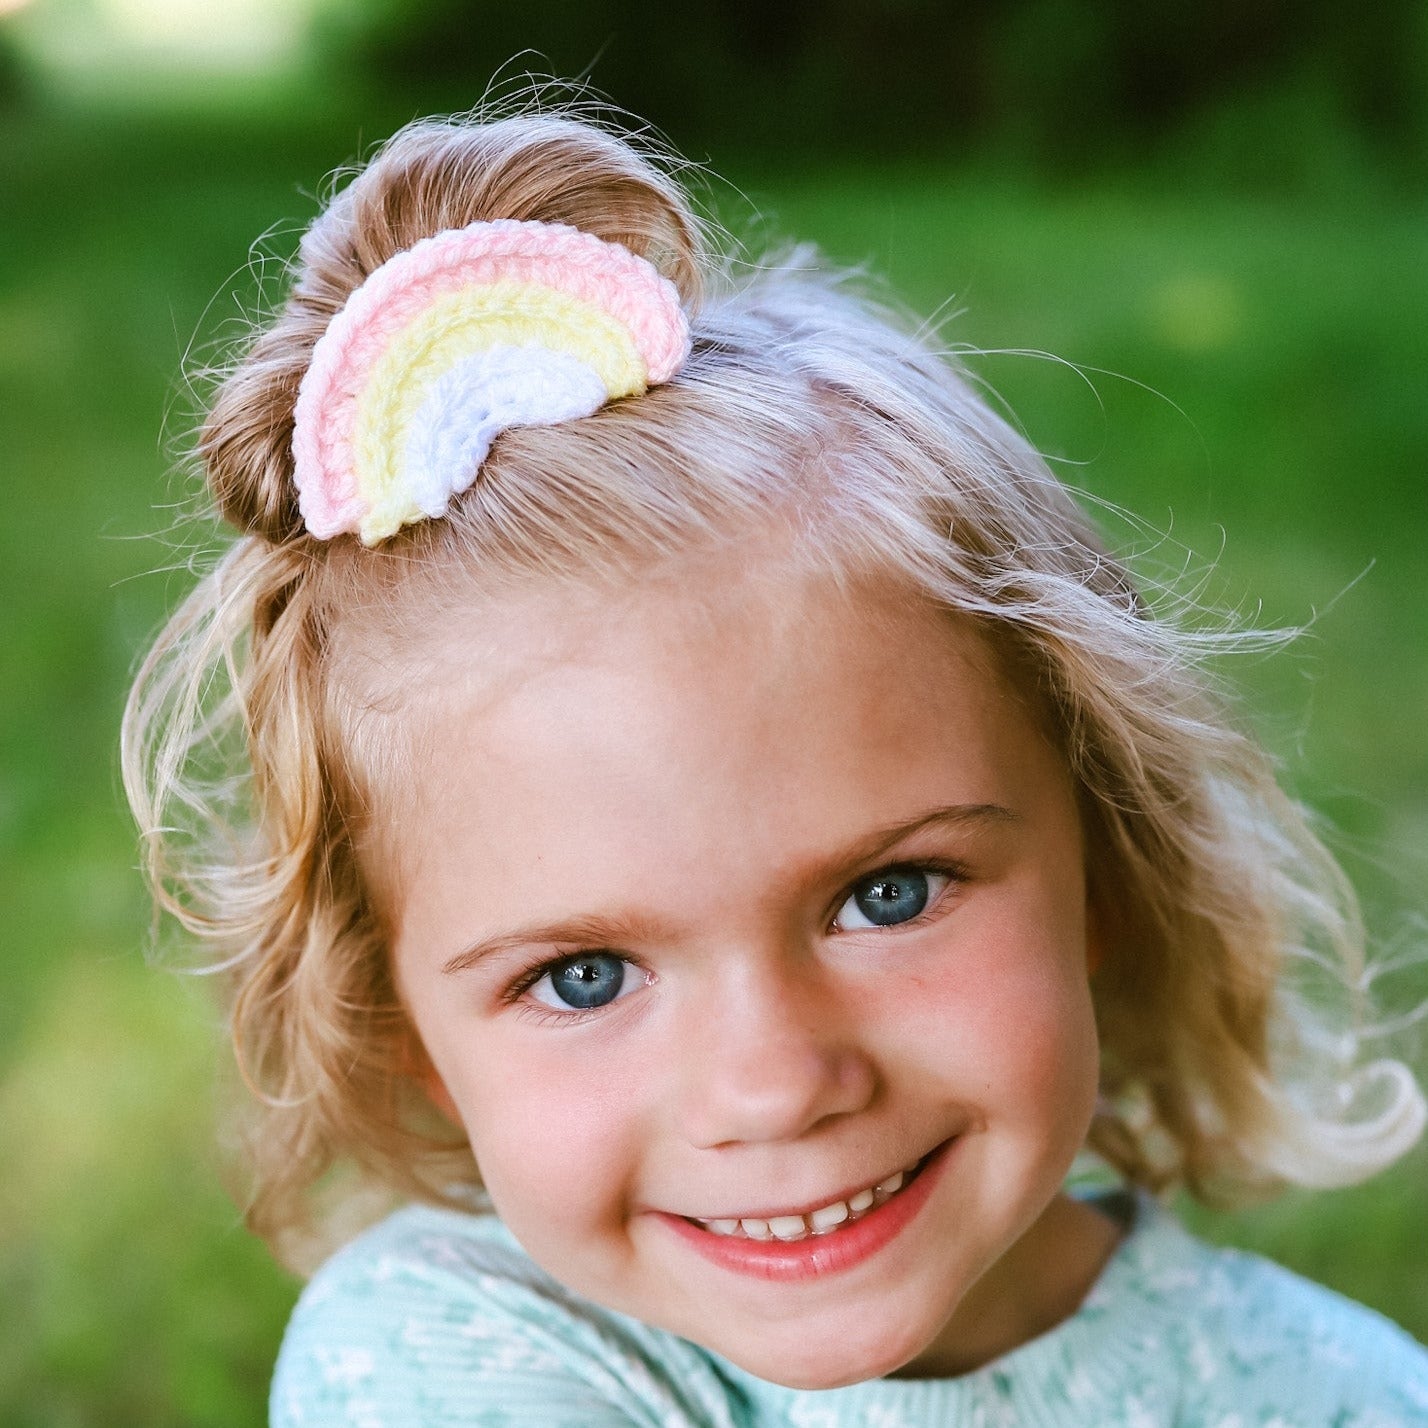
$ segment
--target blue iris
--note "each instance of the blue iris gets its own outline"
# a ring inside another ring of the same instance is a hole
[[[617,998],[624,982],[626,963],[613,953],[590,952],[573,955],[553,965],[548,973],[552,989],[560,1000],[575,1009],[591,1009],[605,1006]]]
[[[930,894],[927,876],[914,868],[900,868],[879,872],[855,885],[852,892],[852,899],[860,913],[871,923],[878,926],[894,925],[919,916],[927,906]]]

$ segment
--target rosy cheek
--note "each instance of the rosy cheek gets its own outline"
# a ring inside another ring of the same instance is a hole
[[[1095,1074],[1095,1036],[1088,989],[1067,973],[1068,958],[1059,947],[1042,950],[1040,936],[997,935],[999,929],[988,927],[962,939],[935,971],[918,974],[903,988],[904,1006],[885,1012],[899,1020],[904,1043],[936,1048],[939,1060],[966,1083],[969,1096],[984,1089],[1014,1095],[1026,1106],[1064,1104],[1067,1093]]]
[[[1099,1050],[1092,1009],[1084,983],[1059,985],[1049,979],[1041,995],[1032,992],[1013,1009],[1014,1022],[1006,1034],[1022,1047],[1017,1063],[1017,1086],[1035,1120],[1060,1129],[1056,1139],[1080,1140],[1090,1119],[1099,1078]]]
[[[610,1217],[625,1200],[634,1161],[630,1151],[640,1111],[627,1071],[605,1065],[605,1056],[588,1053],[568,1030],[534,1028],[507,1040],[478,1068],[472,1066],[463,1101],[476,1159],[499,1210],[510,1206],[509,1219],[524,1221],[550,1215],[564,1222],[594,1223]]]

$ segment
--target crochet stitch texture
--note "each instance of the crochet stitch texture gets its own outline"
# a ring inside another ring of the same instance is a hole
[[[442,514],[451,498],[471,485],[496,435],[509,426],[549,424],[589,414],[610,400],[638,394],[674,376],[689,353],[688,326],[675,288],[651,264],[621,246],[565,225],[498,219],[432,235],[381,265],[354,291],[316,345],[296,402],[293,450],[300,509],[310,533],[324,539],[353,531],[371,546],[413,521]]]

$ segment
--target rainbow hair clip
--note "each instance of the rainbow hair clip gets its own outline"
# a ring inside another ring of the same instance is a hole
[[[350,531],[371,547],[409,523],[444,514],[451,499],[472,485],[496,435],[507,427],[554,424],[591,414],[610,400],[637,394],[674,376],[689,354],[689,330],[675,287],[648,262],[621,246],[563,224],[498,219],[432,235],[383,263],[353,292],[316,345],[295,405],[293,450],[300,509],[308,531],[324,540]]]

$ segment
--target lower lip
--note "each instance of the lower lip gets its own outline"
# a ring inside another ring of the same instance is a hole
[[[701,1256],[724,1269],[757,1278],[782,1281],[807,1279],[848,1270],[872,1257],[892,1241],[912,1222],[935,1188],[955,1141],[947,1141],[932,1152],[913,1181],[882,1204],[851,1223],[823,1235],[810,1235],[792,1242],[754,1240],[740,1236],[724,1236],[702,1229],[683,1217],[658,1212],[657,1217]]]

